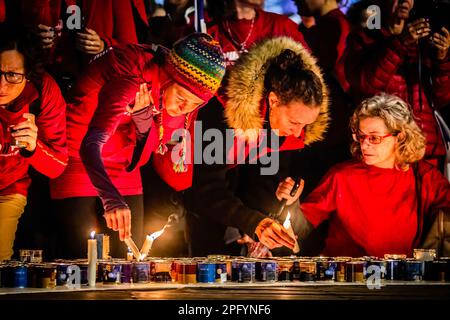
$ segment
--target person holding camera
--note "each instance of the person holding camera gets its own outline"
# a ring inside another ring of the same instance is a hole
[[[67,165],[67,159],[65,109],[66,105],[56,82],[46,73],[40,72],[34,55],[28,46],[28,40],[16,35],[11,31],[1,27],[0,48],[0,198],[0,261],[10,259],[13,254],[13,245],[19,219],[23,212],[27,201],[27,193],[31,181],[28,171],[30,166],[47,177],[54,178],[61,174]]]
[[[379,4],[381,11],[381,29],[366,28],[354,31],[349,36],[344,57],[345,80],[350,84],[350,93],[359,101],[367,97],[381,92],[385,92],[396,95],[409,103],[421,129],[424,131],[427,141],[425,158],[430,162],[439,166],[445,155],[445,148],[433,112],[434,108],[438,109],[450,104],[450,64],[449,57],[450,35],[448,27],[443,26],[446,21],[432,20],[418,17],[420,10],[413,10],[420,2],[412,0],[391,0]]]

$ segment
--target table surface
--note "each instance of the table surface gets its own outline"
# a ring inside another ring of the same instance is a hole
[[[18,299],[45,300],[240,300],[244,299],[249,300],[389,300],[393,299],[412,300],[450,300],[450,282],[382,282],[380,287],[371,289],[364,283],[342,283],[321,281],[323,282],[287,282],[242,284],[236,283],[214,284],[198,284],[186,285],[170,283],[128,284],[107,285],[99,284],[94,288],[84,286],[72,289],[64,286],[49,289],[27,288],[23,289],[7,288],[0,288],[0,300]]]

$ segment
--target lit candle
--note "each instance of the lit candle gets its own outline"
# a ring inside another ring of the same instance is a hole
[[[297,240],[296,239],[295,234],[292,227],[290,219],[291,216],[289,210],[285,220],[283,224],[283,226],[288,232],[289,236],[291,236],[294,240],[295,238],[295,245],[293,249],[293,253],[298,253],[300,250],[300,248]]]
[[[125,243],[132,252],[137,261],[141,260],[141,255],[138,248],[137,247],[135,243],[131,238],[128,238],[124,240]]]
[[[141,259],[145,259],[145,258],[150,250],[152,246],[154,238],[150,235],[147,235],[143,245],[140,252],[141,256]]]
[[[90,235],[90,239],[88,239],[88,285],[91,287],[95,287],[96,282],[97,260],[97,241],[95,238],[95,231],[92,231]]]
[[[126,260],[129,261],[133,261],[134,257],[134,256],[130,248],[128,248]]]
[[[141,260],[145,259],[149,252],[152,247],[154,240],[155,240],[164,233],[165,229],[166,229],[167,225],[160,230],[151,234],[152,235],[147,235],[143,245],[141,249],[140,254]]]

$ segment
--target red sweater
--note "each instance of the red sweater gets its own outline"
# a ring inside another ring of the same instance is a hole
[[[426,157],[432,157],[443,156],[446,151],[430,106],[423,91],[419,93],[419,87],[417,63],[417,53],[415,47],[407,48],[401,43],[398,37],[390,36],[386,30],[381,30],[365,31],[365,30],[353,33],[348,37],[347,47],[343,57],[345,69],[345,79],[341,79],[341,83],[347,82],[351,85],[352,94],[358,101],[381,92],[385,92],[396,95],[411,104],[414,114],[418,119],[418,123],[426,135],[427,139]],[[435,61],[425,61],[433,80],[432,93],[436,108],[446,106],[450,101],[450,59],[441,62]],[[424,105],[420,106],[420,95]]]
[[[308,47],[302,35],[298,30],[298,26],[291,20],[285,16],[260,10],[257,9],[253,29],[251,31],[251,20],[241,19],[243,20],[230,20],[228,24],[232,35],[228,32],[227,23],[223,21],[208,27],[208,33],[212,35],[220,44],[224,53],[228,65],[232,65],[238,58],[240,54],[239,52],[241,48],[237,47],[236,42],[241,43],[245,41],[249,34],[246,47],[247,50],[254,44],[260,41],[271,37],[284,36],[290,37]]]
[[[2,154],[0,154],[0,195],[18,194],[27,195],[27,190],[30,183],[30,179],[28,175],[28,169],[30,165],[43,174],[51,178],[54,178],[61,174],[67,165],[67,157],[65,111],[65,102],[56,83],[48,74],[44,74],[43,77],[40,91],[30,82],[27,83],[25,89],[17,99],[6,109],[0,108],[0,131],[1,135],[0,140]],[[36,149],[31,155],[25,152],[22,153],[18,150],[13,150],[9,147],[10,139],[10,133],[6,130],[9,126],[24,121],[21,114],[30,112],[29,106],[38,99],[40,100],[38,112],[35,122],[38,128],[38,136]]]
[[[126,170],[130,166],[136,144],[136,128],[129,114],[126,113],[126,106],[134,101],[135,96],[140,84],[145,82],[153,89],[160,86],[159,81],[155,76],[159,67],[153,61],[153,56],[151,46],[141,45],[127,45],[112,49],[103,56],[95,60],[79,80],[72,93],[72,97],[68,100],[67,115],[67,124],[69,155],[69,164],[66,170],[59,178],[52,181],[51,188],[52,197],[58,199],[71,197],[102,196],[103,188],[95,188],[90,179],[80,158],[80,151],[81,143],[85,138],[85,146],[100,140],[101,159],[107,172],[106,185],[111,185],[114,190],[114,207],[118,207],[120,203],[125,204],[120,196],[142,194],[141,176],[137,168],[147,162],[153,152],[158,146],[158,126],[152,125],[146,139],[145,144],[134,164],[131,173]],[[182,174],[168,173],[161,176],[169,185],[178,190],[187,188],[191,185],[192,165],[188,165],[188,172]],[[165,114],[164,126],[165,130],[164,142],[168,141],[173,131],[183,127],[185,116],[172,118]],[[157,171],[162,172],[167,170],[158,170],[169,165],[164,161],[157,164]],[[159,101],[157,90],[152,90],[153,101]],[[170,162],[170,151],[164,159]],[[191,124],[197,114],[193,113]],[[103,174],[101,179],[106,178]],[[96,165],[92,163],[87,165]]]
[[[414,248],[413,242],[418,228],[417,207],[415,188],[415,180],[412,168],[405,172],[394,169],[385,169],[369,166],[359,161],[352,160],[337,165],[330,170],[319,185],[305,200],[300,206],[307,220],[315,227],[325,220],[329,220],[329,229],[323,254],[329,256],[351,256],[356,257],[365,255],[382,257],[387,253],[397,253],[411,256]],[[419,162],[419,168],[422,178],[422,211],[425,215],[424,219],[429,218],[432,211],[438,208],[450,208],[450,184],[435,168],[425,162]]]

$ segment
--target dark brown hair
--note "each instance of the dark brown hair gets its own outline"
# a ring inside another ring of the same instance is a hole
[[[24,56],[24,66],[27,79],[28,79],[36,83],[40,83],[41,76],[44,71],[44,55],[43,51],[39,49],[34,38],[29,34],[22,31],[19,31],[10,27],[0,26],[0,53],[5,51],[16,50]]]
[[[278,96],[282,104],[286,104],[292,101],[300,101],[309,106],[317,107],[321,105],[323,100],[323,86],[318,76],[311,70],[307,69],[303,62],[302,58],[290,49],[286,49],[279,55],[275,58],[271,60],[264,79],[264,87],[266,94],[273,92]]]

